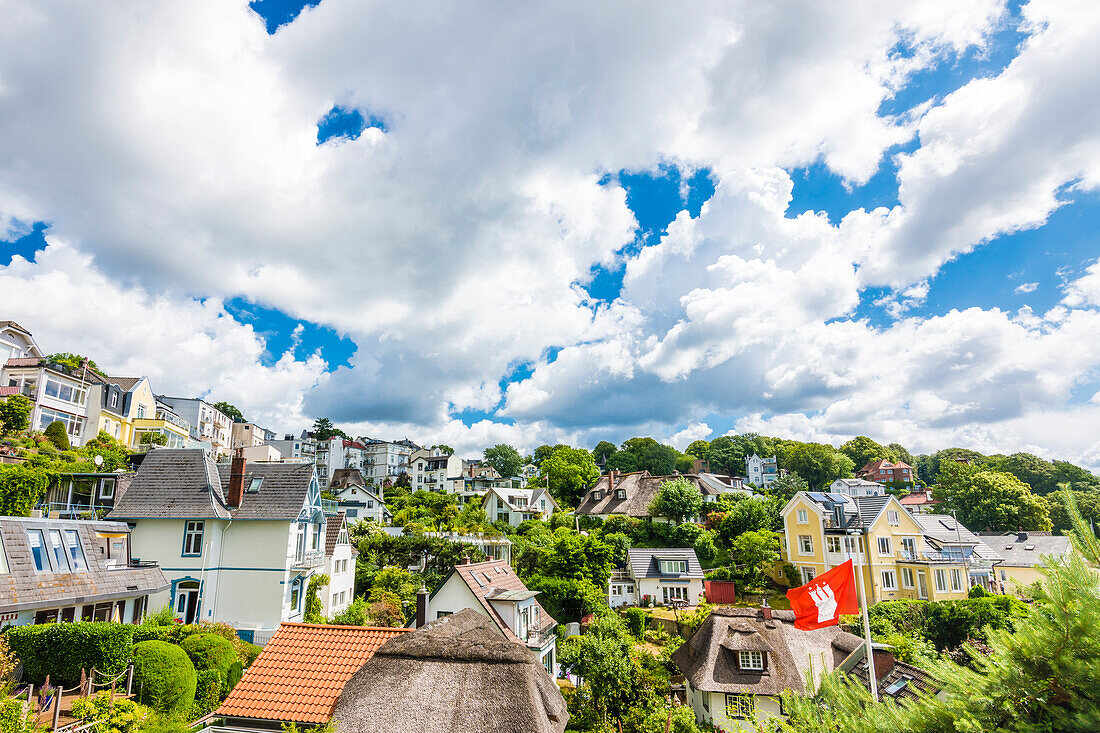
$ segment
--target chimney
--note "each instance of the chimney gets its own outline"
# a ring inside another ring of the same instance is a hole
[[[416,601],[416,614],[415,627],[420,628],[424,626],[427,621],[427,610],[429,594],[423,583],[417,592]]]
[[[873,658],[876,677],[880,680],[884,678],[894,669],[895,663],[895,657],[892,651],[888,648],[883,648],[873,647]]]
[[[238,448],[235,453],[231,465],[230,478],[228,490],[228,504],[230,508],[238,508],[241,504],[243,499],[246,464],[246,460],[243,456],[243,448]]]
[[[610,495],[614,488],[615,480],[616,476],[616,472],[613,468],[608,474],[609,480],[608,492]]]
[[[765,596],[762,600],[762,604],[760,609],[762,617],[764,621],[772,621],[772,613],[773,609],[769,606],[768,601]]]
[[[1017,535],[1017,542],[1026,542],[1028,539],[1028,532],[1019,532]]]

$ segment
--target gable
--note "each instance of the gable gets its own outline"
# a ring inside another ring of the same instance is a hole
[[[888,502],[884,505],[882,510],[871,525],[871,531],[877,531],[910,534],[924,534],[923,528],[895,497],[891,495]],[[888,514],[891,510],[899,513],[899,525],[893,526],[888,524]]]

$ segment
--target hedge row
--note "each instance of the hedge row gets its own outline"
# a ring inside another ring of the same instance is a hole
[[[129,660],[135,626],[105,622],[79,622],[71,623],[15,626],[5,632],[10,647],[24,667],[24,678],[36,684],[42,684],[48,674],[53,684],[71,687],[79,683],[82,669],[90,672],[93,666],[101,676],[118,674],[126,667]]]

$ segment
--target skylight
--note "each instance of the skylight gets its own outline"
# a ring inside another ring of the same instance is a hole
[[[884,691],[890,695],[894,695],[906,686],[910,679],[907,677],[890,684]]]

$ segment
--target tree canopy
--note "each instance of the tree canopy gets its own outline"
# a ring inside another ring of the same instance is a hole
[[[334,437],[341,437],[345,439],[349,439],[348,435],[340,429],[335,427],[330,419],[326,417],[322,417],[316,419],[312,427],[312,432],[316,440],[321,441],[326,441]]]
[[[682,477],[676,477],[662,483],[657,495],[652,501],[648,509],[651,516],[666,518],[678,524],[698,515],[703,507],[704,499],[699,489],[690,481]]]
[[[851,477],[855,466],[851,458],[831,446],[823,444],[788,441],[781,445],[781,462],[784,468],[796,473],[806,480],[811,490],[821,490],[837,478]]]
[[[587,491],[588,487],[600,477],[600,472],[594,461],[591,453],[584,448],[574,448],[564,445],[557,445],[539,464],[540,472],[547,480],[550,492],[563,507],[575,507]]]
[[[213,406],[221,412],[236,422],[247,422],[247,421],[241,411],[233,405],[224,401],[215,402]]]
[[[939,478],[939,484],[934,490],[934,496],[944,501],[947,508],[955,510],[959,521],[971,529],[990,531],[1047,531],[1052,529],[1047,503],[1032,493],[1028,486],[1013,475],[950,461],[943,463]]]
[[[0,432],[7,433],[21,432],[28,429],[34,405],[33,401],[21,394],[15,394],[0,402]]]
[[[518,476],[523,466],[523,460],[518,450],[508,444],[498,444],[484,450],[484,456],[487,463],[502,477],[511,477]]]
[[[855,469],[859,469],[871,462],[884,459],[894,462],[900,460],[897,452],[880,444],[866,436],[858,436],[848,441],[840,446],[840,452],[852,460]]]

